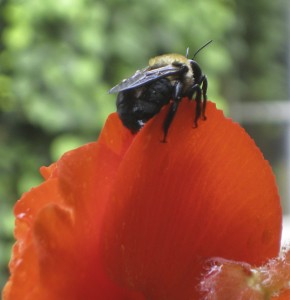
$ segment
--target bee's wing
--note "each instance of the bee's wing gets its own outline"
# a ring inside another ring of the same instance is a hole
[[[115,93],[121,92],[122,91],[131,89],[142,86],[143,85],[148,83],[159,79],[165,77],[178,74],[178,73],[182,72],[182,69],[178,66],[168,65],[166,66],[150,70],[149,67],[142,70],[138,70],[134,75],[127,79],[125,79],[120,83],[112,88],[109,92],[110,94]]]

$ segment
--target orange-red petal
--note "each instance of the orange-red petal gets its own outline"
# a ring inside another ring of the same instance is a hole
[[[3,299],[8,300],[36,300],[94,299],[98,298],[103,299],[143,299],[138,295],[117,286],[109,280],[103,269],[99,253],[99,239],[104,208],[108,202],[108,195],[117,172],[120,163],[126,150],[133,138],[129,131],[124,129],[116,114],[112,114],[109,118],[97,143],[91,143],[65,154],[58,162],[47,168],[42,168],[41,172],[46,180],[43,184],[27,193],[18,201],[15,207],[16,224],[15,235],[17,241],[14,247],[13,256],[10,263],[11,277],[3,292]]]
[[[192,128],[195,105],[185,100],[181,103],[175,119],[169,131],[167,143],[161,143],[163,135],[162,124],[168,108],[164,108],[158,116],[149,122],[137,136],[128,150],[119,168],[114,189],[106,213],[106,223],[103,232],[103,251],[109,272],[114,279],[126,286],[142,291],[148,299],[198,299],[197,287],[205,259],[217,256],[258,265],[277,255],[279,250],[281,230],[281,209],[275,181],[270,167],[252,140],[239,125],[224,117],[221,111],[217,110],[214,104],[208,102],[207,121],[200,121],[198,128]]]

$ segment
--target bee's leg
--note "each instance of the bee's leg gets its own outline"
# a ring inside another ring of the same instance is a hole
[[[169,128],[172,122],[178,108],[178,106],[182,97],[182,83],[178,82],[174,87],[173,101],[170,105],[169,110],[163,124],[163,130],[164,134],[162,142],[165,143]]]
[[[169,128],[172,122],[178,108],[178,106],[180,102],[179,101],[175,101],[171,103],[167,115],[163,124],[163,130],[164,134],[162,142],[165,143],[166,143],[166,140]]]
[[[198,127],[198,121],[200,117],[202,112],[201,101],[201,89],[199,85],[197,84],[193,87],[195,95],[196,107],[194,123],[194,127]]]
[[[203,119],[206,120],[205,111],[206,111],[207,97],[207,91],[208,83],[207,78],[204,74],[202,77],[201,83],[202,81],[202,93],[203,97],[202,110],[201,114]]]

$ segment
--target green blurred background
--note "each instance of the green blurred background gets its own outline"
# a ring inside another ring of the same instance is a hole
[[[234,103],[282,100],[288,98],[288,52],[289,34],[287,26],[289,4],[287,0],[257,0],[253,1],[225,0],[145,0],[141,1],[119,0],[96,1],[92,0],[0,0],[0,208],[0,285],[1,289],[8,275],[7,266],[13,240],[14,221],[12,207],[21,194],[41,182],[38,170],[40,166],[49,164],[66,151],[90,141],[96,140],[107,115],[115,110],[115,95],[110,95],[106,92],[122,79],[131,75],[135,70],[146,66],[150,57],[169,52],[184,53],[189,46],[191,54],[211,38],[215,41],[195,57],[209,80],[208,96],[229,114]],[[258,123],[245,125],[273,166],[279,182],[282,198],[285,193],[285,164],[286,157],[284,148],[285,124]]]

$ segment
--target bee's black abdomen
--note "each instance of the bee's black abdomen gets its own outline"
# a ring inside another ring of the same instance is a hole
[[[162,78],[152,83],[136,89],[131,89],[123,91],[118,94],[116,105],[117,105],[117,111],[121,120],[124,125],[134,133],[140,130],[143,125],[150,119],[158,113],[164,105],[168,104],[171,98],[173,88],[170,82],[167,78]]]
[[[128,91],[121,92],[118,94],[116,103],[117,107],[117,112],[124,126],[131,130],[132,134],[138,132],[141,127],[142,127],[136,116],[133,112],[133,109],[136,104],[134,98],[134,90],[126,90]]]

